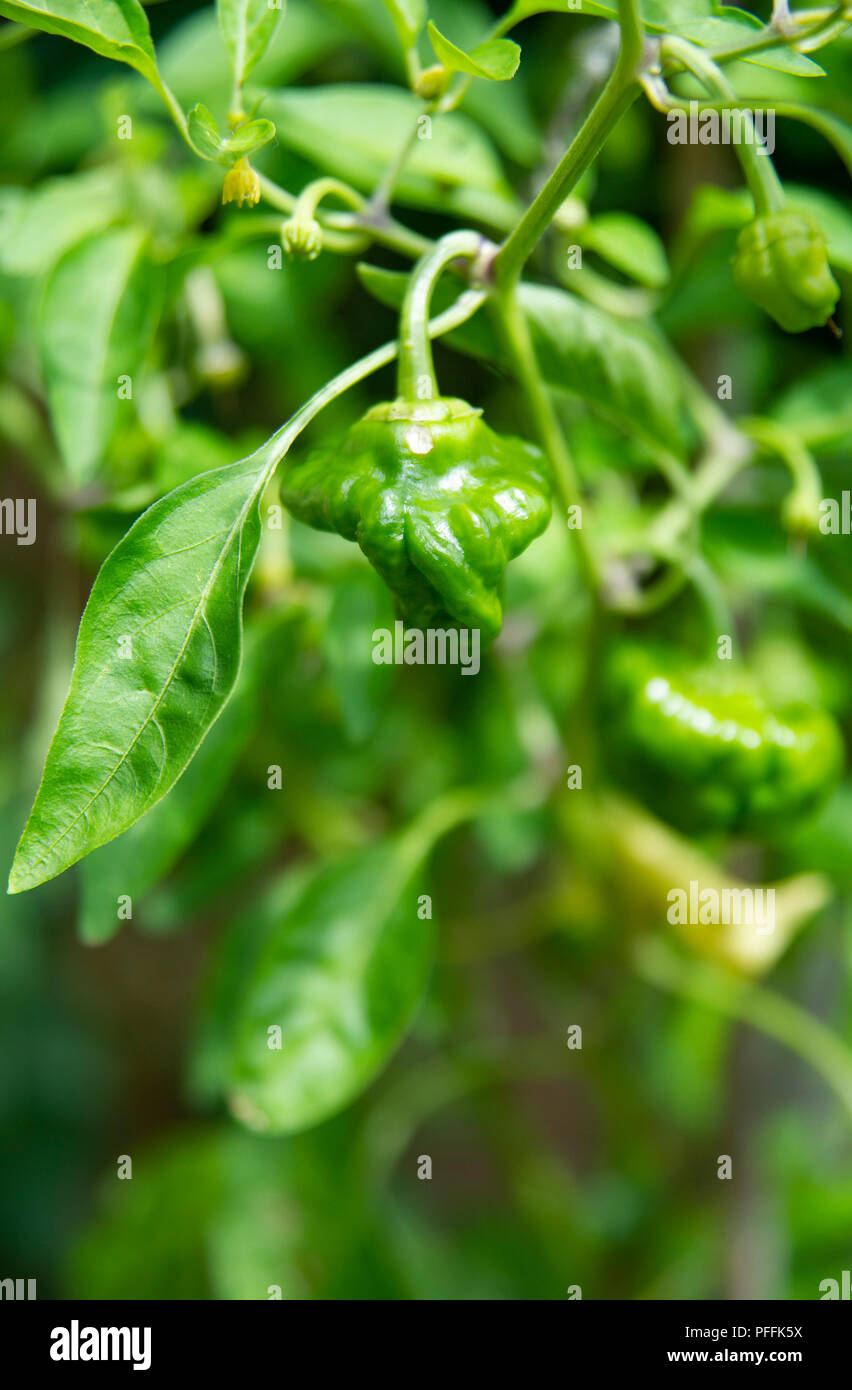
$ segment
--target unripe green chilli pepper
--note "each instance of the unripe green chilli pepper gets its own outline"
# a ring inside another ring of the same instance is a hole
[[[786,208],[756,218],[740,232],[732,274],[738,288],[762,308],[786,331],[796,333],[825,324],[835,309],[840,291],[829,267],[825,241],[818,224],[808,213]]]
[[[333,531],[357,543],[395,595],[401,616],[414,627],[455,625],[480,629],[484,640],[498,634],[502,620],[502,583],[506,565],[548,526],[551,510],[549,481],[544,457],[536,447],[519,439],[496,434],[482,420],[480,411],[460,399],[436,397],[422,402],[401,399],[375,406],[337,442],[319,447],[286,470],[281,487],[282,501],[296,518],[316,528]]]
[[[823,710],[802,703],[775,709],[750,673],[723,663],[691,668],[673,651],[647,649],[632,643],[616,648],[609,660],[605,681],[607,742],[613,771],[665,818],[692,832],[713,829],[756,831],[814,810],[832,790],[843,767],[843,742],[834,720]]]

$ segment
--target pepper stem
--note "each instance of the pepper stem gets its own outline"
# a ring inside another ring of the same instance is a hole
[[[699,79],[711,95],[718,97],[730,108],[739,110],[752,131],[752,140],[736,143],[735,150],[754,201],[757,216],[765,216],[781,210],[785,205],[785,194],[767,150],[758,150],[754,141],[753,121],[749,113],[741,108],[739,98],[719,67],[704,51],[687,41],[674,36],[666,36],[661,43],[661,57],[672,59]]]
[[[472,260],[481,255],[485,242],[477,232],[462,230],[445,235],[417,262],[410,276],[400,316],[399,351],[397,385],[399,397],[406,400],[429,400],[439,395],[428,328],[430,306],[433,290],[442,272],[451,261],[461,258]]]

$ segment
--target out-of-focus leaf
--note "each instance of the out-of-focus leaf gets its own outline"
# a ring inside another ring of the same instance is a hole
[[[46,181],[33,190],[15,190],[17,196],[8,206],[0,226],[0,269],[11,275],[37,274],[48,270],[66,250],[85,237],[107,228],[125,214],[127,207],[126,185],[114,169],[93,169]]]
[[[421,103],[413,94],[384,86],[340,84],[268,94],[261,109],[276,124],[279,141],[328,171],[346,179],[362,190],[371,192],[420,118],[428,121],[397,181],[396,196],[400,202],[444,211],[500,228],[510,226],[518,207],[489,140],[463,115],[453,112],[423,119]]]
[[[373,632],[379,628],[393,628],[394,615],[388,591],[371,570],[354,570],[335,590],[323,636],[323,648],[340,705],[344,726],[351,741],[360,744],[373,733],[379,721],[391,676],[391,667],[373,662]]]
[[[175,26],[159,45],[160,71],[177,97],[188,106],[201,99],[223,120],[229,108],[233,81],[227,53],[222,42],[214,7],[209,5],[189,15]],[[252,75],[254,81],[273,87],[286,85],[350,38],[346,24],[324,13],[310,0],[288,0],[285,22],[278,27]]]
[[[426,21],[427,9],[426,0],[384,0],[384,4],[390,15],[404,48],[409,48],[413,46]]]
[[[72,1296],[100,1300],[142,1298],[184,1300],[212,1298],[206,1241],[212,1220],[223,1204],[224,1190],[220,1135],[210,1132],[172,1137],[154,1149],[133,1156],[133,1179],[119,1182],[111,1175],[99,1215],[72,1247],[66,1275]]]
[[[824,366],[811,375],[796,382],[777,400],[772,413],[778,419],[795,427],[796,432],[806,445],[816,451],[826,448],[836,452],[852,451],[852,362],[845,360]]]
[[[665,248],[657,233],[646,223],[630,214],[613,212],[600,214],[586,222],[579,234],[582,244],[618,270],[639,284],[655,289],[663,288],[669,280],[669,269]]]
[[[69,478],[78,488],[89,481],[97,469],[116,420],[121,400],[132,399],[133,378],[144,356],[159,306],[160,286],[157,269],[144,254],[144,234],[133,228],[119,228],[96,234],[70,249],[54,268],[46,286],[39,319],[40,352],[52,422]]]
[[[432,953],[432,923],[419,917],[416,877],[422,851],[404,836],[361,851],[317,872],[283,917],[259,954],[240,1005],[232,1043],[229,1093],[234,1115],[249,1126],[271,1133],[287,1133],[306,1128],[342,1109],[367,1086],[399,1043],[425,987]]]
[[[240,87],[263,56],[271,41],[284,12],[286,0],[278,0],[277,4],[271,5],[268,0],[217,0],[217,14],[220,30],[228,52],[236,86]]]

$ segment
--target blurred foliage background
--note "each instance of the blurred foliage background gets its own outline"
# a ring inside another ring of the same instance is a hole
[[[475,680],[448,669],[374,667],[369,634],[394,620],[389,598],[355,547],[297,525],[266,535],[248,598],[249,650],[238,692],[181,784],[160,846],[134,831],[37,892],[0,900],[0,1260],[3,1275],[38,1278],[39,1297],[262,1298],[277,1285],[285,1298],[556,1299],[578,1284],[587,1298],[813,1298],[850,1263],[852,1248],[852,787],[844,785],[817,819],[758,843],[704,844],[735,871],[766,879],[812,869],[830,876],[831,898],[759,987],[790,1008],[776,1027],[733,990],[722,1001],[684,955],[645,967],[629,946],[640,915],[629,862],[597,874],[557,803],[484,815],[445,840],[430,873],[439,955],[413,1030],[380,1078],[341,1113],[292,1137],[252,1135],[226,1114],[223,1056],[235,983],[286,899],[291,873],[365,846],[453,786],[509,782],[532,764],[561,776],[582,672],[585,607],[563,528],[556,523],[510,570],[505,631]],[[58,37],[11,43],[0,27],[0,421],[4,496],[38,498],[37,544],[0,543],[0,843],[10,863],[66,686],[77,623],[96,568],[143,507],[188,476],[238,458],[276,429],[324,380],[394,333],[394,316],[366,291],[349,256],[267,270],[281,217],[219,208],[222,170],[192,160],[143,80]],[[708,390],[724,372],[735,382],[730,413],[790,420],[812,440],[829,497],[848,486],[852,376],[846,344],[823,332],[788,338],[737,292],[730,278],[739,173],[729,148],[668,144],[664,117],[637,101],[581,189],[594,215],[626,211],[644,227],[632,268],[591,247],[589,293],[617,318],[648,310]],[[399,187],[398,215],[429,236],[469,220],[500,235],[563,148],[611,61],[613,29],[597,17],[546,15],[521,24],[522,68],[512,84],[474,83],[461,113],[471,127],[469,163]],[[753,662],[784,688],[817,696],[848,725],[852,583],[846,537],[791,541],[777,524],[785,473],[769,466],[746,473],[707,518],[706,550],[735,605]],[[280,137],[256,163],[292,191],[323,170],[370,179],[402,133],[342,84],[402,86],[401,59],[380,0],[294,0],[256,78]],[[48,278],[64,252],[116,228],[143,228],[149,247],[136,408],[113,421],[91,476],[68,477],[45,409],[38,331]],[[568,393],[559,402],[585,482],[616,530],[664,495],[644,445]],[[184,108],[201,99],[223,119],[230,83],[212,7],[170,0],[147,9],[163,72]],[[779,119],[776,167],[822,211],[847,320],[852,258],[852,205],[841,159],[813,129]],[[825,78],[750,67],[748,89],[852,117],[852,40],[818,54]],[[442,389],[482,405],[495,428],[527,429],[517,390],[501,370],[438,345]],[[429,0],[433,19],[461,43],[482,38],[490,19],[482,0]],[[309,431],[314,439],[393,392],[390,370],[338,401]],[[688,646],[697,617],[686,596],[656,619],[657,632]],[[550,238],[531,269],[538,278],[559,278],[568,232]],[[134,917],[115,934],[105,907],[116,889],[133,893]],[[716,1179],[717,1154],[733,1155],[734,1181]],[[813,1048],[800,1040],[802,1016],[823,1030]],[[371,248],[372,264],[403,268],[394,252]],[[115,1179],[120,1154],[133,1156],[133,1181]],[[133,139],[115,140],[116,118],[131,114]],[[567,1028],[583,1027],[583,1050],[566,1048]],[[267,789],[269,765],[283,767],[283,790]],[[433,1180],[417,1179],[418,1156],[432,1157]]]

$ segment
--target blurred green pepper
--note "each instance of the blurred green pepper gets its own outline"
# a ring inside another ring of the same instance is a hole
[[[358,544],[396,596],[401,615],[413,626],[426,627],[453,623],[480,629],[484,639],[498,634],[502,620],[501,587],[506,564],[546,528],[551,514],[550,489],[544,458],[537,448],[519,439],[497,435],[482,421],[481,412],[460,399],[437,397],[421,402],[400,399],[374,407],[337,443],[323,445],[285,471],[281,489],[282,500],[295,517],[318,529],[334,531]]]
[[[834,720],[824,711],[802,703],[774,709],[750,673],[724,665],[688,667],[673,650],[649,649],[630,644],[616,648],[609,659],[605,680],[608,750],[613,771],[666,819],[693,833],[706,829],[757,830],[815,809],[833,788],[843,767],[843,744]]]
[[[829,267],[825,240],[817,223],[808,213],[784,208],[756,218],[740,232],[733,267],[733,276],[738,288],[762,308],[787,332],[799,332],[825,324],[835,309],[840,291]]]

